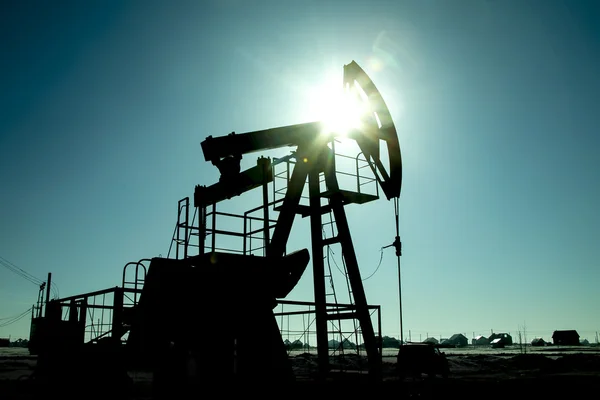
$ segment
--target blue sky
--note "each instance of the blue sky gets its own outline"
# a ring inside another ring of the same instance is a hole
[[[343,65],[355,60],[369,74],[383,95],[396,125],[402,150],[404,178],[400,203],[401,262],[404,335],[412,338],[516,331],[525,326],[529,337],[541,336],[548,340],[554,329],[576,329],[592,342],[600,328],[598,301],[600,224],[600,137],[600,4],[586,1],[263,1],[251,2],[219,1],[44,2],[22,1],[3,4],[0,73],[0,257],[43,281],[50,271],[61,298],[119,285],[123,266],[129,262],[167,254],[176,220],[177,200],[193,194],[195,184],[210,185],[218,180],[218,170],[205,161],[199,144],[204,138],[312,121],[317,114],[321,89],[341,80]],[[380,250],[395,239],[393,203],[382,198],[372,204],[348,206],[347,211],[363,277],[375,274],[364,282],[368,303],[382,305],[382,333],[399,337],[397,260],[392,249]],[[6,321],[28,309],[37,300],[37,286],[6,268],[0,268],[0,325],[0,337],[29,337],[29,317],[5,326]],[[300,220],[288,249],[310,247],[309,232]],[[312,283],[308,272],[289,298],[310,301]],[[256,158],[252,155],[242,160],[250,167]]]

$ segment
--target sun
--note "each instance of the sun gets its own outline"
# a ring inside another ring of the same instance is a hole
[[[323,122],[324,134],[332,134],[342,136],[346,136],[352,131],[360,128],[362,119],[366,111],[365,104],[359,101],[348,89],[344,88],[336,91],[328,96],[324,96],[325,98],[329,97],[327,101],[323,106],[323,114],[320,120]]]
[[[317,120],[321,121],[323,125],[323,134],[337,136],[346,137],[352,132],[361,128],[365,119],[370,113],[368,98],[358,83],[355,80],[354,85],[347,85],[343,88],[339,83],[339,79],[335,79],[327,82],[311,92],[311,107]]]

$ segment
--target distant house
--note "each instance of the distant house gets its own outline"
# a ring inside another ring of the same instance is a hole
[[[9,347],[10,345],[10,339],[4,338],[0,338],[0,347]]]
[[[435,345],[439,344],[439,340],[434,337],[429,337],[423,341],[423,343],[427,343]]]
[[[467,337],[462,334],[458,333],[460,334],[455,334],[451,336],[448,340],[449,344],[451,344],[457,347],[463,347],[468,345],[468,341]]]
[[[489,338],[491,344],[494,340],[499,339],[501,339],[501,341],[503,345],[511,345],[513,344],[513,340],[510,334],[506,333],[492,333]]]
[[[579,341],[579,335],[576,330],[554,330],[552,337],[554,345],[572,345],[576,346],[580,344]]]
[[[382,347],[385,348],[399,348],[400,344],[400,341],[397,339],[392,337],[384,336],[382,339]]]
[[[490,344],[492,348],[503,348],[505,347],[505,343],[503,342],[502,338],[496,338],[492,340],[491,339]]]
[[[531,342],[531,346],[545,346],[546,344],[546,342],[542,339],[544,338],[534,338]]]
[[[287,350],[296,350],[304,348],[309,346],[304,345],[300,340],[295,340],[292,342],[290,342],[287,338],[284,342],[284,344]]]
[[[333,339],[329,341],[328,342],[328,348],[331,349],[356,349],[357,346],[353,343],[351,342],[347,339],[342,340],[342,342],[340,342],[334,339]]]
[[[479,335],[472,339],[472,345],[489,345],[490,343],[489,339],[481,335]]]

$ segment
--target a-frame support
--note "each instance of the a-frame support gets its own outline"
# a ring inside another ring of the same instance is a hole
[[[377,380],[381,375],[381,362],[372,321],[370,315],[354,247],[344,207],[344,200],[336,178],[333,152],[324,141],[306,146],[299,146],[296,155],[297,160],[288,187],[286,197],[280,210],[280,214],[267,253],[267,257],[280,257],[285,253],[285,248],[305,183],[308,179],[312,255],[314,287],[317,346],[320,378],[325,378],[329,370],[328,339],[327,322],[336,319],[336,315],[327,313],[326,300],[324,253],[323,248],[326,244],[322,236],[322,214],[326,212],[321,203],[322,198],[320,174],[324,174],[329,201],[327,209],[333,212],[338,233],[336,240],[341,246],[356,309],[353,317],[358,319],[362,333],[368,360],[370,377]]]

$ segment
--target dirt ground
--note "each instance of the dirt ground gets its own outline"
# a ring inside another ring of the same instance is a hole
[[[207,396],[207,385],[203,384],[188,387],[181,393],[164,396],[168,398],[223,398],[232,395],[250,395],[254,389],[257,394],[270,398],[298,398],[318,394],[344,395],[354,397],[392,394],[400,398],[432,399],[453,397],[464,399],[515,398],[556,398],[559,394],[577,398],[597,397],[600,390],[600,351],[563,354],[448,354],[450,373],[448,378],[411,377],[400,380],[396,373],[394,357],[384,357],[382,381],[370,382],[368,374],[357,372],[365,363],[360,357],[346,357],[343,362],[332,360],[332,367],[340,370],[334,377],[325,381],[312,380],[317,366],[316,356],[307,354],[290,357],[297,380],[293,383],[285,386],[278,383],[239,387],[230,384],[211,382],[211,395]],[[35,380],[36,357],[22,353],[0,355],[0,400],[51,398],[49,390]],[[152,374],[144,371],[130,371],[131,384],[126,388],[115,388],[103,391],[102,383],[81,385],[65,376],[63,381],[54,383],[53,387],[61,398],[104,398],[137,400],[158,398],[152,393]],[[218,396],[214,394],[215,387],[221,392]]]

